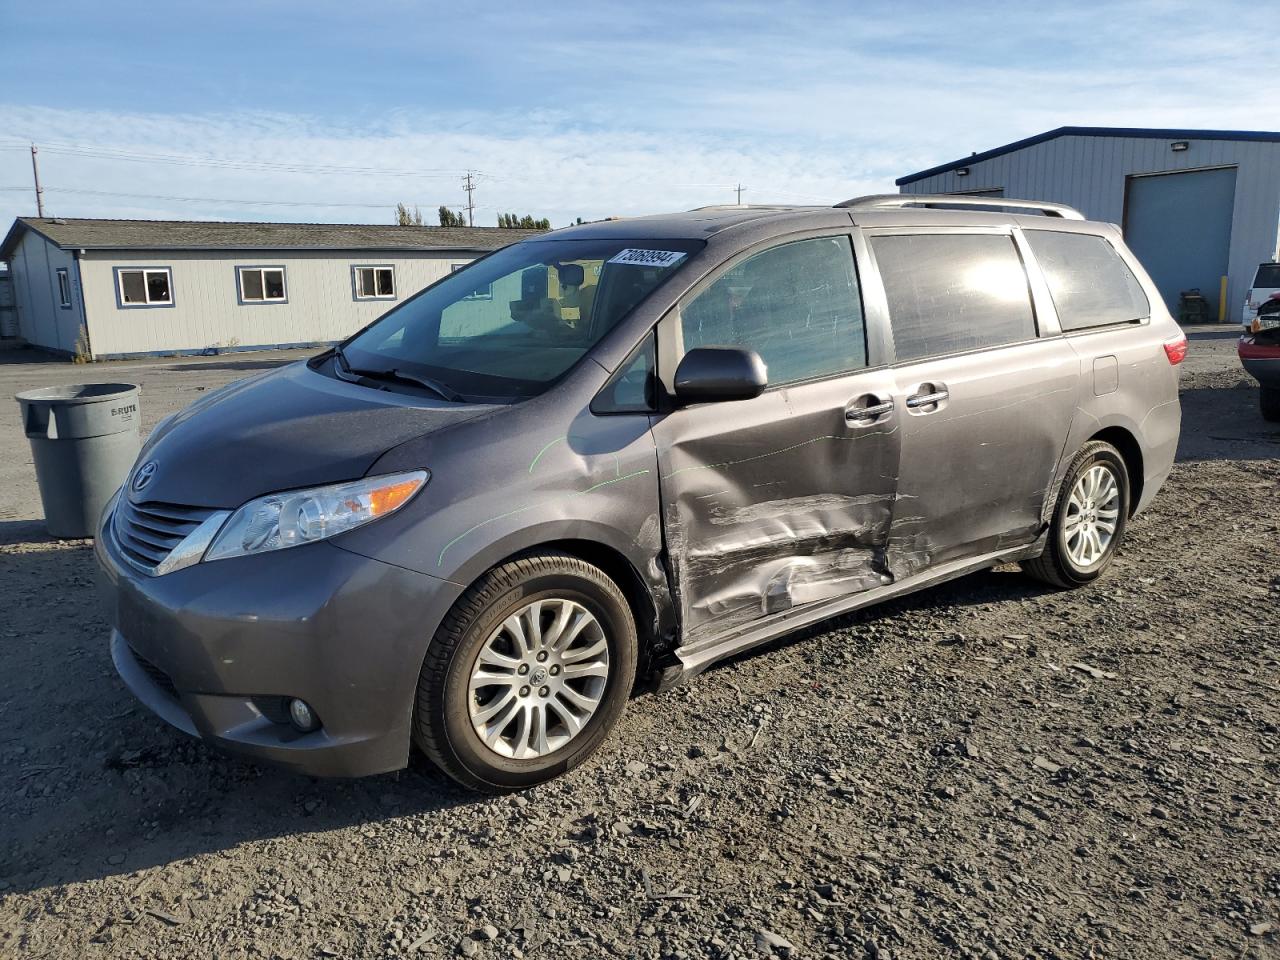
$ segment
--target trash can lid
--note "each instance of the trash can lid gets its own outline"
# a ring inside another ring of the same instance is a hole
[[[20,393],[14,397],[20,402],[30,402],[43,403],[55,406],[66,406],[110,400],[138,391],[139,387],[135,384],[121,383],[95,383],[93,384],[76,384],[41,388]]]

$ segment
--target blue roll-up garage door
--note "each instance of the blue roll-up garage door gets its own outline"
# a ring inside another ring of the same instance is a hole
[[[1217,320],[1221,278],[1227,274],[1236,176],[1235,168],[1128,177],[1124,231],[1127,242],[1149,273],[1176,318],[1180,292],[1197,287],[1209,303],[1211,319]]]

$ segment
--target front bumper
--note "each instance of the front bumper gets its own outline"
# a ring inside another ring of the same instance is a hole
[[[139,572],[124,560],[109,529],[103,529],[95,545],[106,612],[112,628],[111,651],[119,675],[136,697],[171,725],[225,749],[316,776],[360,776],[404,768],[409,756],[411,718],[419,671],[431,636],[463,588],[456,584],[356,555],[325,541],[262,555],[202,563],[156,578]],[[318,730],[303,734],[288,723],[285,702],[295,696],[307,701],[323,724]]]

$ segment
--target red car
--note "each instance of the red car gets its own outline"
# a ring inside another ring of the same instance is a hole
[[[1245,370],[1260,383],[1260,407],[1264,419],[1273,422],[1280,422],[1280,294],[1276,294],[1259,307],[1257,314],[1240,340],[1238,352]]]

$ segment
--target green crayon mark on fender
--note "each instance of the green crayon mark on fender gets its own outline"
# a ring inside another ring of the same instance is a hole
[[[475,531],[487,525],[558,501],[563,497],[555,497],[512,510],[484,520],[468,529],[443,546],[438,557],[438,567],[443,566],[443,561],[447,550]],[[647,469],[642,469],[631,473],[598,482],[582,490],[565,495],[565,497],[574,497],[584,495],[608,485],[647,474],[651,471]]]

